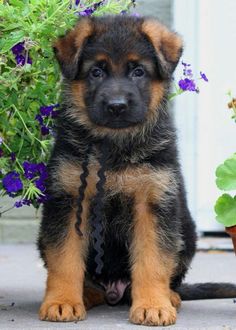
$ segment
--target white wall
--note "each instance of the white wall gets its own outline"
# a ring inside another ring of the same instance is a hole
[[[207,73],[210,82],[206,85],[202,84],[201,93],[197,95],[183,95],[176,99],[176,119],[180,135],[181,158],[186,179],[190,205],[200,231],[214,231],[223,229],[215,220],[215,215],[213,209],[215,201],[220,194],[215,185],[215,170],[218,164],[222,162],[236,150],[236,125],[230,118],[230,111],[226,109],[228,100],[226,93],[230,88],[236,96],[236,70],[235,66],[236,52],[235,42],[236,38],[236,0],[200,0],[196,1],[190,0],[174,0],[174,27],[183,37],[185,41],[185,50],[184,59],[192,63],[197,72],[201,70]]]

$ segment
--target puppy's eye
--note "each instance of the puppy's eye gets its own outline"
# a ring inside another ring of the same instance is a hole
[[[104,71],[102,69],[98,68],[92,68],[90,72],[90,75],[94,78],[100,78],[104,76]]]
[[[142,67],[138,67],[134,69],[131,73],[131,77],[140,77],[144,76],[145,72],[145,71]]]

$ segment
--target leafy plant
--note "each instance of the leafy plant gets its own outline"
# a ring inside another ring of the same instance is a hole
[[[219,189],[225,191],[236,191],[236,153],[235,153],[216,169],[216,184]],[[221,223],[226,227],[230,227],[236,225],[236,194],[233,198],[229,193],[225,193],[220,196],[216,202],[215,207],[215,211],[217,215],[217,220]],[[233,112],[232,118],[236,121],[236,99],[232,99],[231,93],[228,93],[232,100],[228,105],[229,108],[232,108]]]

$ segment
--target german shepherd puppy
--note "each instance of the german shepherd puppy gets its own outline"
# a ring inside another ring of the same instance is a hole
[[[108,16],[100,18],[82,18],[74,29],[58,40],[54,45],[56,56],[63,74],[63,101],[62,110],[57,121],[57,137],[48,167],[49,175],[47,191],[51,198],[44,206],[38,246],[48,271],[47,288],[39,314],[40,319],[52,321],[71,321],[84,319],[88,308],[106,301],[111,304],[129,300],[131,304],[129,319],[132,323],[147,325],[170,325],[176,322],[176,311],[181,302],[181,284],[196,249],[196,231],[186,203],[184,186],[178,159],[175,130],[170,113],[166,107],[172,75],[182,53],[182,39],[154,19],[128,16]],[[104,187],[104,194],[102,198],[103,256],[103,267],[99,275],[96,271],[94,240],[91,234],[92,224],[90,220],[97,189],[100,153],[104,143],[108,146]],[[83,169],[82,163],[87,159],[88,176],[83,198],[80,228],[84,236],[76,232],[78,190]],[[209,296],[205,294],[204,298],[222,297],[221,291],[213,290]],[[88,155],[88,145],[93,147]],[[200,297],[195,291],[195,299]]]

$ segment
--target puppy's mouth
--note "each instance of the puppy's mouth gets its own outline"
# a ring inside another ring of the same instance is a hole
[[[119,129],[131,127],[137,125],[137,123],[136,122],[132,122],[123,120],[109,120],[103,124],[105,125],[103,126],[114,129]]]
[[[88,116],[91,122],[96,125],[102,128],[108,128],[113,130],[124,129],[128,129],[138,125],[143,124],[146,119],[147,108],[144,106],[138,106],[134,103],[132,107],[125,106],[122,108],[123,104],[118,103],[112,104],[112,108],[110,108],[105,104],[96,104],[96,103],[86,109],[88,109]]]

